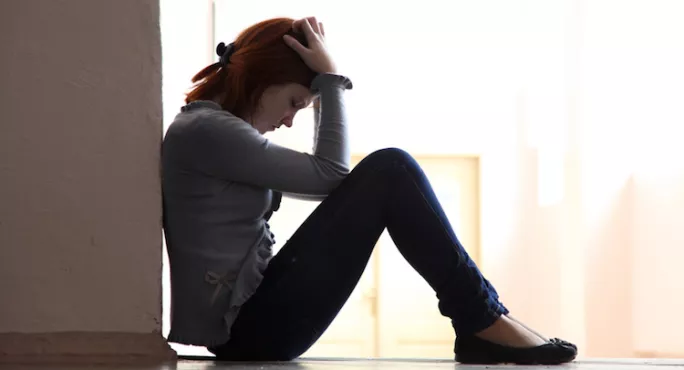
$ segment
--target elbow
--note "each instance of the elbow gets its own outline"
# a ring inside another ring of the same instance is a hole
[[[336,189],[347,177],[351,171],[347,166],[337,166],[337,168],[331,170],[327,175],[327,181],[325,181],[325,189],[326,195]]]
[[[351,170],[349,166],[347,165],[343,165],[345,166],[340,166],[342,167],[340,170],[340,175],[342,178],[343,179],[347,177],[350,174]]]
[[[351,172],[350,165],[347,163],[339,163],[337,164],[331,168],[332,176],[334,178],[338,181],[340,182],[346,178],[350,173]]]
[[[323,158],[319,158],[317,176],[318,180],[317,191],[320,195],[324,195],[326,196],[340,185],[347,177],[351,173],[351,169],[349,163],[345,161],[334,161]]]

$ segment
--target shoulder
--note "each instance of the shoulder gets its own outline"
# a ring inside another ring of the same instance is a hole
[[[248,123],[226,111],[210,108],[201,107],[180,112],[169,127],[168,132],[189,134],[200,129],[214,128],[235,129],[239,129],[246,126],[251,127]]]
[[[190,106],[185,106],[183,110],[177,115],[172,123],[167,130],[166,139],[181,138],[186,140],[191,139],[209,139],[213,138],[237,135],[247,136],[258,135],[258,133],[249,123],[227,111],[223,110],[216,103],[207,103],[206,105]]]
[[[185,161],[202,163],[223,161],[229,158],[248,157],[253,153],[261,148],[268,147],[268,141],[249,123],[227,111],[223,110],[216,103],[210,103],[215,106],[196,106],[184,110],[178,114],[174,121],[169,127],[163,140],[163,153],[170,157],[181,158]]]

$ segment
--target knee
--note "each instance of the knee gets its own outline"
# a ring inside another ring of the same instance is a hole
[[[401,149],[397,148],[384,148],[386,149],[381,149],[374,152],[365,157],[361,163],[365,162],[373,165],[374,167],[378,165],[412,165],[416,163],[413,157],[407,152]]]
[[[413,176],[414,180],[423,181],[424,175],[422,168],[414,158],[407,152],[401,149],[395,148],[385,148],[371,153],[355,166],[351,174],[350,178],[355,178],[371,176],[377,180],[390,181],[389,186],[394,186],[394,181],[398,181],[398,176],[402,176],[406,175]]]

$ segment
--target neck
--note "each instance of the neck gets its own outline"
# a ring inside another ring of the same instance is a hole
[[[222,105],[223,99],[223,94],[220,94],[211,99],[210,100],[220,105]]]

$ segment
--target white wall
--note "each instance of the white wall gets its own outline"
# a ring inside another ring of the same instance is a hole
[[[679,221],[684,217],[681,210],[683,172],[681,138],[684,52],[684,5],[677,0],[587,1],[455,1],[447,3],[435,0],[395,4],[388,15],[386,3],[352,0],[341,7],[314,0],[292,2],[264,1],[238,9],[228,0],[217,0],[216,41],[230,42],[244,27],[273,16],[299,17],[315,15],[325,22],[328,41],[342,73],[350,75],[356,87],[347,94],[355,153],[367,153],[386,146],[400,146],[415,154],[478,154],[481,158],[481,265],[515,315],[548,335],[564,337],[579,344],[583,356],[615,357],[658,353],[683,355],[684,349],[674,339],[684,328],[665,313],[684,305],[676,291],[684,276],[677,264],[681,257]],[[294,128],[276,133],[271,138],[302,151],[311,148],[311,112],[301,113]]]
[[[594,214],[600,214],[600,208],[617,214],[613,219],[624,219],[624,226],[614,231],[611,238],[591,247],[614,248],[613,258],[606,260],[604,266],[606,276],[614,276],[605,280],[604,294],[595,300],[603,303],[605,316],[612,319],[608,332],[624,335],[603,335],[605,346],[616,338],[624,338],[625,326],[630,329],[631,348],[645,355],[684,356],[683,332],[684,322],[669,319],[670,315],[684,308],[680,282],[684,280],[684,272],[677,266],[683,256],[681,246],[684,236],[680,225],[684,218],[682,203],[683,155],[680,142],[684,120],[684,72],[681,67],[684,63],[684,4],[678,1],[613,1],[587,2],[586,7],[583,59],[585,131],[593,131],[586,161],[593,164],[591,173],[596,180],[592,199]],[[618,199],[620,181],[624,183],[629,171],[634,177],[627,183],[628,199],[611,204],[612,199]],[[626,282],[632,288],[616,299]],[[622,274],[613,273],[622,266]]]
[[[160,4],[161,10],[160,18],[162,33],[162,54],[164,125],[165,130],[169,126],[176,114],[180,112],[180,107],[184,105],[185,93],[189,91],[192,86],[191,79],[195,74],[215,60],[213,32],[214,25],[211,11],[212,7],[212,0],[161,0]]]
[[[164,111],[163,120],[164,133],[175,117],[185,103],[185,95],[192,86],[191,78],[199,71],[216,60],[213,34],[214,30],[214,25],[212,13],[213,2],[209,0],[161,0],[160,5],[160,16],[162,44],[163,100]],[[170,281],[168,257],[164,242],[162,280],[163,284],[163,322],[162,333],[166,338],[170,330]],[[182,354],[205,355],[211,354],[202,347],[193,347],[171,343],[172,348]]]

